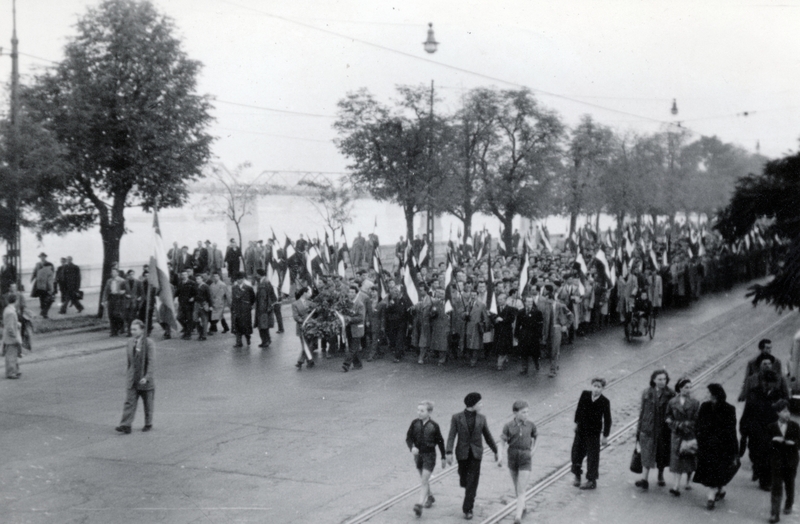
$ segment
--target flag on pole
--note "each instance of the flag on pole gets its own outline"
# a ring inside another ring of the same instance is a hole
[[[553,250],[551,244],[549,240],[549,235],[544,225],[540,226],[541,239],[543,244],[545,248],[548,252],[552,252]]]
[[[150,258],[149,265],[148,282],[152,289],[158,289],[158,299],[164,307],[161,311],[163,321],[170,325],[172,329],[177,331],[178,327],[177,323],[171,284],[170,283],[166,252],[161,234],[156,210],[154,208],[153,227],[153,253]]]
[[[605,274],[611,282],[612,288],[616,282],[616,276],[615,272],[611,269],[604,251],[599,248],[594,258],[600,263],[604,270]]]
[[[406,294],[413,305],[416,305],[419,301],[419,295],[413,275],[416,272],[411,251],[407,251],[407,261],[404,267],[401,269],[403,282]]]
[[[280,291],[280,285],[278,272],[275,266],[275,260],[273,259],[266,263],[267,278],[273,287],[273,289]]]
[[[449,253],[446,260],[446,269],[444,275],[445,303],[445,307],[444,309],[445,313],[452,311],[451,294],[451,285],[453,269],[452,260]]]
[[[523,245],[522,253],[522,257],[519,276],[518,290],[518,294],[521,296],[528,282],[528,269],[529,263],[528,248],[527,243]]]
[[[493,280],[493,271],[490,265],[488,271],[486,284],[487,292],[487,302],[486,307],[487,311],[496,315],[498,312]]]
[[[581,251],[580,247],[579,247],[576,255],[575,262],[579,265],[581,273],[585,277],[588,273],[588,268]]]
[[[427,235],[425,235],[424,243],[420,251],[419,260],[419,267],[425,266],[428,259],[428,242]]]
[[[503,235],[502,227],[499,232],[498,241],[498,254],[501,256],[506,257],[508,252]]]

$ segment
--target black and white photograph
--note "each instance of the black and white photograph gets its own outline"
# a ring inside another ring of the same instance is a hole
[[[456,0],[0,0],[0,366],[0,522],[4,524],[229,523],[289,524],[524,523],[550,524],[720,522],[727,524],[800,522],[794,504],[800,437],[800,1]]]

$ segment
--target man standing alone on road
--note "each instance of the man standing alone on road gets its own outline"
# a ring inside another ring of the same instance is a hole
[[[598,470],[601,444],[604,446],[610,433],[611,422],[610,401],[602,395],[607,382],[604,378],[596,377],[591,380],[591,391],[582,391],[575,414],[575,435],[571,453],[572,463],[572,472],[575,476],[574,486],[587,490],[596,488],[596,482],[599,475]],[[584,457],[587,457],[587,468],[586,483],[581,486],[582,464]]]
[[[474,503],[479,481],[484,439],[495,455],[495,461],[499,461],[498,449],[488,427],[486,417],[479,413],[482,406],[481,395],[475,391],[465,397],[464,401],[466,408],[463,412],[457,413],[452,416],[451,423],[446,449],[447,463],[452,465],[454,441],[458,438],[455,450],[461,487],[465,488],[465,497],[461,508],[467,520],[472,519]]]
[[[5,358],[5,365],[6,377],[10,379],[18,379],[21,374],[19,371],[18,358],[21,354],[22,342],[21,328],[17,314],[16,306],[17,298],[16,294],[7,294],[6,299],[7,305],[3,311],[3,326],[2,351]]]
[[[121,433],[130,434],[137,407],[139,397],[142,397],[145,414],[145,424],[142,430],[146,432],[152,430],[152,421],[154,402],[154,342],[145,335],[144,323],[137,319],[132,322],[131,326],[132,340],[128,341],[127,352],[126,399],[124,405],[121,423],[115,430]]]
[[[417,417],[411,424],[406,435],[406,442],[414,458],[416,466],[421,478],[421,488],[419,501],[414,507],[414,511],[417,517],[421,516],[423,507],[430,508],[435,501],[431,493],[429,481],[436,462],[436,448],[438,447],[442,456],[442,469],[446,466],[444,441],[438,424],[431,419],[431,413],[433,409],[433,403],[429,401],[421,401],[417,408]]]

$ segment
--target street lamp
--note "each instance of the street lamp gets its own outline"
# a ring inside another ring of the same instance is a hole
[[[423,44],[424,49],[427,53],[432,54],[436,52],[438,46],[438,42],[434,39],[434,33],[432,27],[432,23],[429,23],[429,26],[427,36],[427,40]]]
[[[429,204],[426,216],[426,235],[428,240],[431,266],[435,266],[434,231],[434,214],[432,204]],[[429,124],[429,156],[428,161],[429,165],[429,169],[432,169],[432,151],[433,143],[432,139],[434,90],[434,82],[432,79],[431,84],[430,113]],[[427,38],[423,45],[424,50],[430,54],[435,53],[438,47],[438,43],[435,39],[432,27],[432,23],[429,23]]]

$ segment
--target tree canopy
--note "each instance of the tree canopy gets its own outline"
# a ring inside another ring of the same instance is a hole
[[[783,252],[778,252],[772,280],[764,285],[755,285],[751,289],[754,305],[762,301],[779,309],[800,307],[800,206],[800,152],[766,163],[762,173],[747,175],[739,180],[730,202],[719,214],[715,227],[729,243],[739,240],[750,234],[757,222],[765,224],[761,236],[775,237],[789,243],[788,249]]]
[[[89,9],[76,25],[77,33],[65,46],[65,58],[57,65],[35,79],[32,85],[22,90],[22,101],[28,116],[50,131],[62,149],[62,163],[66,176],[64,189],[56,196],[59,213],[40,224],[42,231],[59,233],[74,230],[84,230],[99,223],[104,246],[104,282],[119,254],[119,242],[125,231],[124,208],[136,205],[146,210],[183,205],[188,195],[187,182],[202,176],[202,170],[209,158],[212,137],[205,131],[211,120],[209,97],[195,93],[200,62],[188,58],[177,38],[173,20],[159,13],[149,1],[106,0],[97,7]]]

